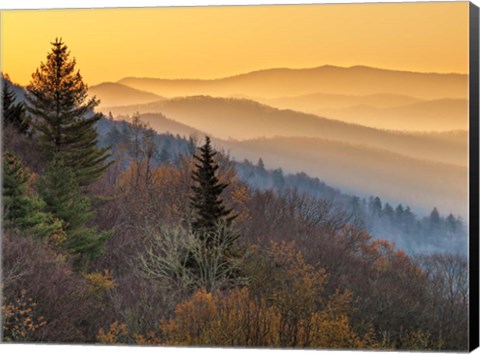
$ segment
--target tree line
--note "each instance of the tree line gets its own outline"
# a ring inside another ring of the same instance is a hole
[[[395,206],[383,201],[377,196],[371,196],[367,198],[346,194],[325,184],[317,178],[310,177],[304,173],[288,174],[284,173],[281,168],[273,169],[267,169],[261,157],[255,165],[247,160],[237,163],[237,170],[240,177],[251,187],[264,190],[273,189],[280,192],[290,189],[295,189],[312,197],[330,200],[349,212],[357,224],[377,238],[387,238],[411,254],[416,253],[429,253],[441,251],[445,249],[464,254],[467,252],[467,235],[466,226],[461,218],[450,213],[446,216],[441,215],[437,207],[433,207],[428,216],[420,216],[414,213],[408,205],[399,204]]]

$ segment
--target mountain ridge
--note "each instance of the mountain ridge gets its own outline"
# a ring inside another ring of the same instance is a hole
[[[115,81],[119,82],[126,79],[147,79],[171,81],[214,81],[235,78],[252,74],[257,74],[266,72],[281,71],[312,71],[324,68],[325,69],[347,69],[360,70],[358,69],[391,72],[410,74],[431,75],[463,76],[467,76],[469,74],[452,72],[445,73],[437,72],[422,72],[418,71],[384,68],[379,68],[366,65],[340,66],[327,64],[312,67],[302,68],[278,67],[253,70],[231,75],[222,76],[215,78],[187,78],[189,77],[181,78],[167,78],[143,76],[127,76]]]
[[[107,107],[104,111],[112,111],[115,115],[141,113],[161,113],[169,118],[222,139],[230,139],[243,140],[262,137],[285,136],[317,137],[375,146],[383,148],[389,146],[390,150],[427,158],[431,160],[438,160],[466,164],[466,142],[462,144],[460,140],[454,141],[441,135],[431,135],[425,136],[403,132],[383,130],[331,119],[292,110],[281,110],[257,102],[243,99],[223,98],[204,96],[192,96],[160,101],[149,104],[124,107]]]
[[[262,157],[265,165],[275,169],[279,167],[291,173],[301,171],[313,177],[318,177],[326,183],[341,189],[344,193],[352,193],[364,196],[377,193],[392,202],[401,202],[423,208],[423,212],[428,212],[432,205],[456,211],[465,217],[467,204],[463,205],[462,201],[467,199],[466,181],[467,177],[467,167],[416,158],[381,149],[318,138],[282,137],[264,139],[256,139],[227,143],[233,157],[237,159],[247,159],[252,160],[258,156]],[[457,209],[461,205],[461,210]]]
[[[446,97],[459,98],[466,98],[468,93],[468,76],[464,74],[448,73],[424,73],[373,68],[365,66],[342,67],[334,66],[320,66],[306,69],[291,69],[285,68],[267,69],[214,79],[174,79],[127,77],[121,79],[116,82],[135,88],[154,93],[161,96],[168,97],[202,94],[219,96],[248,95],[270,98],[308,94],[318,92],[341,94],[373,94],[378,93],[411,95],[420,98],[429,99]]]
[[[141,104],[160,100],[164,98],[153,93],[133,88],[119,83],[111,82],[104,82],[90,87],[89,88],[89,96],[91,97],[96,96],[100,101],[100,106],[107,106],[118,105],[119,102],[131,104]]]

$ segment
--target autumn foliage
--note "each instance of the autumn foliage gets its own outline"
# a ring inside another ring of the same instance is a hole
[[[196,139],[157,134],[136,115],[131,123],[102,119],[95,114],[84,132],[84,140],[90,142],[90,153],[99,163],[81,169],[82,175],[68,174],[37,151],[40,146],[52,146],[47,134],[26,135],[7,125],[4,146],[4,200],[2,240],[2,318],[3,340],[12,342],[133,344],[142,345],[365,349],[408,350],[466,350],[468,339],[468,263],[462,255],[442,254],[411,256],[384,239],[375,239],[355,217],[332,201],[311,196],[294,189],[253,189],[240,180],[231,159],[209,142],[208,158],[199,159]],[[97,135],[92,123],[115,127],[105,134],[112,144],[112,160],[107,146],[96,148]],[[65,149],[70,164],[76,167],[78,150],[73,139]],[[81,125],[81,118],[70,117],[72,126]],[[82,97],[86,99],[86,86],[81,86]],[[82,109],[95,107],[94,99]],[[73,183],[64,185],[65,175]]]
[[[43,316],[38,316],[36,312],[36,307],[37,305],[32,298],[28,294],[26,290],[22,290],[20,293],[18,298],[13,302],[2,306],[2,327],[4,340],[8,342],[24,342],[32,340],[34,332],[47,324]]]

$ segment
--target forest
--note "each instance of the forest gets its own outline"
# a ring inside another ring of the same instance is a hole
[[[130,122],[115,120],[96,111],[99,101],[88,96],[88,89],[64,41],[55,39],[45,62],[39,64],[22,98],[6,75],[2,76],[2,181],[3,212],[2,253],[2,340],[7,342],[84,343],[193,346],[373,349],[400,350],[468,350],[468,262],[466,256],[466,227],[460,217],[440,214],[442,205],[433,206],[430,215],[418,216],[406,205],[391,205],[379,196],[365,197],[345,194],[306,174],[288,174],[279,169],[266,169],[260,155],[257,162],[235,161],[206,136],[185,137],[157,133],[136,114]]]
[[[371,233],[374,238],[388,239],[410,254],[440,252],[448,248],[451,252],[467,254],[467,228],[461,217],[452,214],[442,215],[437,207],[433,207],[427,216],[417,213],[407,205],[398,204],[393,206],[388,202],[383,202],[379,196],[360,197],[353,194],[348,194],[330,186],[317,178],[313,178],[302,172],[293,174],[283,172],[282,168],[267,169],[261,156],[255,164],[248,160],[238,161],[230,158],[239,179],[254,190],[273,190],[277,193],[287,193],[293,189],[314,199],[326,200],[332,203],[336,208],[348,213],[351,219],[359,227]],[[97,129],[100,146],[110,146],[114,150],[119,146],[128,146],[134,129],[140,129],[142,135],[149,134],[155,147],[152,157],[152,165],[156,167],[163,165],[171,165],[178,166],[181,156],[187,154],[193,154],[196,142],[199,138],[198,134],[191,135],[187,138],[169,133],[159,134],[152,130],[148,123],[141,122],[142,115],[125,116],[126,120],[114,120],[113,117],[101,119],[97,124]],[[128,166],[129,162],[132,158],[132,151],[127,151],[123,156],[124,166]],[[228,152],[221,150],[224,155],[230,156]],[[126,122],[131,120],[134,124]]]

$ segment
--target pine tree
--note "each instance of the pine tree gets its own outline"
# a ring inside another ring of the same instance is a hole
[[[259,158],[258,162],[257,163],[257,167],[261,169],[263,171],[265,170],[265,166],[262,158]]]
[[[2,171],[3,187],[3,225],[5,229],[15,229],[20,231],[24,234],[42,238],[50,236],[58,229],[62,227],[61,222],[55,219],[44,211],[46,206],[42,199],[35,196],[29,185],[30,173],[23,165],[20,159],[14,153],[6,151],[3,156],[3,167]]]
[[[408,234],[412,232],[415,226],[415,222],[416,220],[415,216],[411,211],[410,207],[408,205],[405,209],[404,213],[405,227],[405,232]]]
[[[378,196],[374,198],[372,197],[370,197],[369,204],[369,208],[372,215],[375,216],[379,217],[381,215],[382,211],[382,204],[381,200]]]
[[[393,219],[394,214],[394,210],[392,206],[388,203],[387,202],[384,206],[383,210],[383,214],[388,220],[392,221]]]
[[[438,227],[440,223],[440,215],[437,208],[435,207],[434,207],[431,213],[429,218],[430,226],[433,227]]]
[[[200,154],[193,157],[199,162],[195,164],[196,169],[194,170],[192,178],[195,183],[192,187],[193,193],[191,197],[191,205],[196,213],[196,217],[192,223],[193,230],[199,232],[199,234],[208,236],[209,233],[213,232],[220,222],[225,222],[230,223],[236,216],[230,216],[233,209],[227,209],[224,204],[220,196],[228,184],[224,183],[220,183],[216,173],[219,167],[214,158],[216,152],[212,149],[209,137],[207,135],[205,144],[199,148]]]
[[[273,182],[274,187],[279,189],[283,188],[283,187],[285,183],[283,172],[284,171],[280,168],[273,170],[271,174]]]
[[[457,230],[457,224],[458,224],[457,220],[454,215],[450,213],[447,217],[446,220],[448,231],[455,233]]]
[[[33,115],[35,131],[39,134],[39,138],[43,151],[49,161],[55,156],[60,156],[68,167],[74,171],[81,185],[88,185],[99,177],[109,165],[104,162],[110,156],[107,152],[108,148],[97,148],[97,134],[95,125],[102,115],[92,112],[99,102],[95,98],[87,99],[88,87],[83,81],[79,71],[75,71],[76,60],[71,58],[67,47],[61,39],[57,39],[52,43],[52,50],[47,56],[47,63],[42,63],[33,75],[30,83],[27,88],[27,111]]]
[[[98,232],[95,227],[87,227],[86,224],[95,214],[91,209],[90,201],[88,197],[82,194],[73,170],[65,164],[60,156],[55,156],[49,164],[45,173],[39,180],[38,185],[40,194],[46,203],[46,210],[54,215],[64,223],[64,228],[67,238],[63,245],[64,249],[75,256],[76,265],[85,266],[89,260],[93,259],[100,255],[103,249],[104,242],[110,236],[110,232]]]
[[[26,115],[24,105],[20,102],[15,104],[16,96],[13,90],[10,89],[10,84],[6,78],[2,78],[3,85],[2,94],[2,111],[3,123],[4,127],[10,125],[14,127],[19,133],[24,134],[28,134],[30,129],[30,125]]]
[[[399,204],[395,209],[395,217],[397,222],[399,223],[403,222],[404,218],[404,209],[402,204]]]
[[[187,147],[187,155],[190,156],[194,156],[197,146],[197,139],[196,137],[191,135],[188,140]],[[176,137],[177,140],[181,140],[182,139],[178,133]]]

